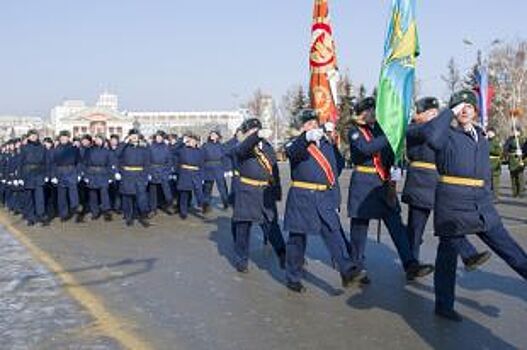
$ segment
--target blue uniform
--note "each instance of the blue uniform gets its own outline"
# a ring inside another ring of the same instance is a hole
[[[292,185],[288,193],[284,221],[284,229],[290,232],[287,243],[286,274],[287,282],[299,283],[303,274],[303,266],[308,234],[321,234],[324,241],[332,257],[337,264],[342,276],[347,277],[356,269],[347,251],[345,242],[341,234],[342,229],[338,212],[340,197],[336,188],[337,182],[331,184],[322,167],[308,151],[309,144],[304,133],[286,145],[286,153],[290,162]],[[327,139],[322,138],[318,148],[330,165],[332,174],[336,180],[342,169],[338,166],[334,147]],[[308,184],[319,188],[314,189],[304,188],[296,184]]]
[[[22,146],[20,150],[20,157],[17,162],[19,179],[23,180],[24,184],[24,216],[27,220],[29,224],[44,220],[45,209],[45,205],[43,189],[49,164],[47,150],[39,141],[35,142],[28,141],[26,145]]]
[[[109,186],[113,181],[116,169],[115,164],[115,159],[110,150],[104,147],[93,146],[84,150],[82,160],[82,171],[85,184],[89,192],[89,205],[91,213],[93,217],[98,217],[101,212],[108,212],[111,208],[109,193]]]
[[[148,212],[149,207],[148,203],[147,188],[149,180],[150,162],[150,151],[146,145],[121,144],[116,151],[116,155],[118,159],[119,171],[122,177],[119,187],[119,190],[122,197],[122,208],[125,220],[129,222],[134,219],[137,215],[146,216]]]
[[[258,137],[257,132],[250,135],[242,142],[237,145],[233,150],[238,166],[240,176],[239,181],[234,191],[234,203],[233,216],[235,239],[235,252],[234,263],[239,270],[245,270],[248,265],[251,227],[253,223],[260,224],[263,232],[268,238],[283,266],[285,259],[285,243],[278,222],[276,202],[281,200],[282,194],[278,167],[275,153],[271,145],[265,140]]]
[[[109,193],[112,211],[113,210],[116,212],[120,212],[122,208],[122,204],[121,197],[119,189],[120,181],[115,180],[111,183],[109,187]],[[114,148],[112,146],[109,150],[111,155],[112,161],[116,169],[119,169],[119,161],[118,157],[117,152],[118,147]]]
[[[406,180],[402,196],[402,201],[409,205],[408,218],[408,228],[409,242],[415,258],[418,259],[420,254],[420,247],[423,241],[423,236],[427,221],[435,203],[435,195],[436,189],[439,179],[439,175],[436,168],[435,152],[426,142],[422,135],[421,130],[427,126],[424,124],[411,124],[408,128],[406,137],[407,155],[409,162],[409,167],[407,173]],[[462,239],[457,241],[459,245],[458,251],[463,260],[466,261],[477,254],[476,248],[466,239]]]
[[[348,214],[351,219],[351,231],[350,235],[354,260],[362,267],[365,261],[365,250],[367,238],[367,233],[370,219],[382,219],[395,245],[400,258],[406,271],[411,267],[415,266],[419,263],[411,251],[406,228],[401,221],[400,207],[394,187],[389,178],[381,178],[380,170],[389,176],[389,170],[394,160],[393,154],[386,137],[379,126],[375,124],[374,126],[356,126],[351,128],[348,135],[352,162],[355,168],[350,181],[348,203]],[[380,164],[376,165],[374,161],[375,154],[380,156]],[[369,140],[365,135],[370,135]]]
[[[436,162],[440,178],[436,191],[434,226],[435,232],[440,238],[437,255],[435,279],[436,309],[445,310],[452,310],[454,305],[457,256],[456,241],[468,234],[476,234],[499,256],[519,274],[527,280],[527,255],[523,250],[510,236],[493,205],[493,197],[490,186],[491,170],[489,156],[489,144],[482,130],[476,127],[476,133],[466,133],[462,128],[450,126],[454,115],[448,108],[423,128],[423,136],[436,154]]]
[[[222,201],[225,207],[228,206],[228,195],[225,177],[226,161],[226,154],[224,145],[219,142],[214,142],[210,141],[201,146],[204,154],[204,167],[203,171],[204,181],[204,201],[206,205],[210,205],[213,186],[215,182]]]
[[[204,157],[201,149],[187,146],[177,149],[177,182],[176,187],[179,193],[179,205],[180,215],[182,218],[186,218],[188,214],[188,206],[193,192],[195,196],[198,206],[203,206],[203,173]]]
[[[80,153],[78,148],[74,147],[70,142],[66,144],[60,144],[55,148],[49,151],[50,157],[50,178],[54,178],[58,180],[57,187],[57,205],[60,218],[65,219],[77,209],[79,204],[78,180],[80,176]]]
[[[158,200],[158,191],[159,189],[163,192],[164,202],[163,207],[170,207],[173,203],[173,195],[170,186],[170,178],[174,171],[174,157],[171,149],[165,142],[159,143],[155,142],[150,145],[151,169],[150,173],[152,177],[149,188],[150,202],[150,210],[155,210],[159,207]]]

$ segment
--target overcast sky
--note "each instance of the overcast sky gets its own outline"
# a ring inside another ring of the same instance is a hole
[[[48,116],[50,108],[67,98],[79,98],[93,104],[100,91],[107,89],[119,95],[122,110],[186,110],[231,109],[246,99],[258,86],[278,99],[293,85],[308,83],[308,53],[312,7],[312,0],[92,0],[2,0],[0,8],[0,114],[26,114]],[[465,46],[462,38],[469,38],[483,48],[496,38],[513,41],[527,37],[527,0],[418,0],[418,21],[422,50],[417,73],[422,82],[422,94],[444,96],[446,90],[440,78],[451,56],[455,57],[461,67],[468,67],[475,59],[476,51]],[[363,82],[370,90],[378,80],[384,37],[390,4],[390,0],[332,0],[330,4],[341,71],[347,71],[355,83]]]

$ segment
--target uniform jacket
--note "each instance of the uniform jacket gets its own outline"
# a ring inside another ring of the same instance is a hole
[[[203,152],[200,148],[196,148],[185,146],[178,148],[177,155],[178,168],[177,189],[181,191],[193,191],[198,186],[202,186],[203,182],[203,175],[204,157]],[[191,166],[197,168],[196,170],[185,169],[185,166]]]
[[[118,160],[119,167],[119,171],[122,177],[119,187],[120,193],[126,195],[136,195],[140,191],[145,191],[148,184],[148,180],[150,168],[150,149],[145,145],[135,145],[122,143],[115,152]],[[130,171],[125,169],[128,167],[133,167],[143,169],[139,171]]]
[[[105,188],[109,186],[110,181],[113,181],[116,169],[115,158],[111,150],[104,147],[93,146],[84,150],[81,163],[83,167],[81,167],[86,184],[88,188],[96,189]]]
[[[28,141],[25,145],[21,147],[19,157],[17,164],[18,168],[17,173],[24,182],[24,187],[27,189],[33,189],[40,186],[43,186],[45,182],[45,178],[48,172],[49,160],[48,152],[44,146],[39,141],[33,142]]]
[[[58,186],[66,187],[77,186],[78,182],[78,178],[80,175],[80,152],[78,148],[73,146],[70,142],[66,144],[60,144],[48,151],[49,153],[50,170],[49,175],[52,178],[58,178]]]
[[[154,142],[150,147],[151,169],[150,173],[151,173],[152,178],[151,182],[155,184],[160,184],[164,182],[168,182],[170,176],[174,170],[174,157],[172,152],[170,148],[167,144]]]

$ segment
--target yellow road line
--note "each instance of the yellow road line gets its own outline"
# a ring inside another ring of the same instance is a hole
[[[115,316],[110,313],[105,307],[100,299],[86,289],[69,273],[56,261],[48,254],[33,243],[27,235],[13,225],[4,213],[0,213],[0,223],[19,241],[24,245],[33,256],[43,264],[52,272],[61,279],[67,292],[81,305],[87,310],[95,320],[96,327],[103,333],[119,342],[125,349],[142,350],[148,350],[152,348],[130,331],[125,329],[125,323]]]

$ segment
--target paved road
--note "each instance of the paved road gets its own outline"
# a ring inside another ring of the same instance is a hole
[[[138,228],[127,229],[120,220],[111,223],[91,222],[82,225],[55,223],[49,228],[27,228],[15,218],[11,218],[14,227],[19,229],[78,281],[82,289],[102,300],[106,310],[123,322],[118,326],[141,338],[154,349],[344,349],[353,348],[414,349],[433,348],[456,349],[504,349],[527,348],[525,325],[527,318],[527,284],[517,276],[500,260],[495,258],[480,271],[466,273],[459,268],[458,309],[465,317],[463,324],[452,324],[433,317],[433,278],[427,278],[418,284],[407,285],[393,246],[385,232],[380,245],[375,242],[376,225],[371,225],[371,240],[367,249],[368,267],[374,284],[363,289],[341,290],[339,276],[330,266],[328,255],[318,238],[310,237],[308,253],[307,280],[308,294],[301,296],[292,294],[283,287],[284,277],[271,250],[263,246],[259,229],[255,228],[253,233],[250,275],[242,276],[233,271],[229,258],[232,254],[229,213],[218,209],[204,219],[193,215],[185,223],[174,217],[160,216],[154,220],[155,226],[147,230]],[[504,197],[499,209],[507,226],[522,245],[527,248],[527,201],[511,199],[509,181],[504,177]],[[432,262],[435,256],[436,240],[429,231],[423,251],[423,260]],[[27,326],[51,333],[62,332],[56,328],[43,327],[38,313]],[[19,272],[7,275],[7,284],[20,279]],[[41,272],[28,269],[26,276],[42,276]],[[39,278],[26,278],[30,286],[38,282]],[[2,265],[11,266],[10,257],[2,259]],[[113,348],[115,344],[96,344],[103,348]],[[348,183],[349,173],[345,173],[341,183]],[[0,333],[6,326],[5,321],[0,321]],[[13,342],[11,348],[26,348]],[[471,238],[478,246],[483,247],[477,239]],[[346,230],[350,225],[343,216]],[[288,179],[286,168],[282,179]]]

